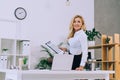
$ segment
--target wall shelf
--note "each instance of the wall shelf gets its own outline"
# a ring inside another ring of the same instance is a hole
[[[19,39],[15,38],[17,39],[13,38],[14,39],[10,38],[6,38],[0,37],[0,63],[1,61],[0,65],[1,65],[0,69],[11,69],[11,66],[18,67],[19,70],[21,66],[21,63],[22,63],[23,66],[23,60],[22,60],[20,59],[27,58],[28,59],[27,64],[28,64],[28,68],[30,68],[30,41],[25,39]],[[4,51],[2,50],[7,49],[7,53]],[[3,63],[5,63],[5,67],[4,64]],[[5,61],[6,59],[6,63]],[[21,60],[21,62],[19,61]]]
[[[101,45],[97,45],[93,46],[89,46],[88,49],[97,49],[101,48]]]
[[[102,61],[91,61],[91,63],[102,63],[102,70],[114,70],[115,72],[115,74],[111,74],[110,77],[111,80],[113,79],[114,80],[119,80],[120,78],[120,69],[119,71],[120,65],[120,35],[118,34],[114,34],[114,36],[112,36],[102,35],[101,42],[101,44],[100,45],[90,46],[89,45],[88,49],[101,49]],[[110,39],[109,44],[106,44],[105,41],[108,36]]]
[[[113,47],[118,43],[113,43],[111,44],[104,44],[92,46],[89,46],[88,49],[100,49],[102,47]],[[120,44],[119,45],[120,47]]]

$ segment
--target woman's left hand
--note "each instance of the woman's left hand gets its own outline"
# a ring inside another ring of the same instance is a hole
[[[60,47],[61,50],[65,52],[67,51],[67,48],[64,48]]]
[[[76,70],[80,70],[80,71],[84,70],[84,66],[80,66],[75,69]]]

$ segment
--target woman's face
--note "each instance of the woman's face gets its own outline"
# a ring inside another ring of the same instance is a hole
[[[82,25],[82,20],[78,17],[77,19],[76,17],[73,23],[73,27],[75,31],[77,31],[81,29]]]

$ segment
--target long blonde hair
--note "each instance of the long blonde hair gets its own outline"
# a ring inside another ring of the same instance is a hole
[[[73,24],[76,18],[80,18],[82,22],[82,25],[81,30],[82,28],[85,32],[86,28],[85,23],[83,17],[79,15],[77,15],[73,17],[71,21],[69,29],[70,31],[68,37],[68,39],[74,36],[75,31],[73,27]]]

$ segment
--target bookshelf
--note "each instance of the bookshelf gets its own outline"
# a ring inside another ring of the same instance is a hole
[[[93,63],[101,63],[102,65],[102,70],[114,70],[115,72],[115,74],[111,74],[110,76],[110,80],[119,80],[120,78],[120,69],[119,71],[120,65],[120,34],[115,33],[113,36],[102,35],[101,42],[101,44],[99,45],[91,46],[87,49],[101,49],[101,53],[102,61],[93,61]],[[108,36],[110,39],[109,43],[105,44],[107,43],[105,41]]]
[[[29,69],[30,67],[30,40],[22,39],[8,38],[6,38],[0,37],[0,66],[1,64],[0,69],[21,69],[22,65],[19,63],[23,63],[19,61],[22,60],[20,59],[26,58],[28,59],[27,63]],[[8,49],[5,51],[3,50]]]

